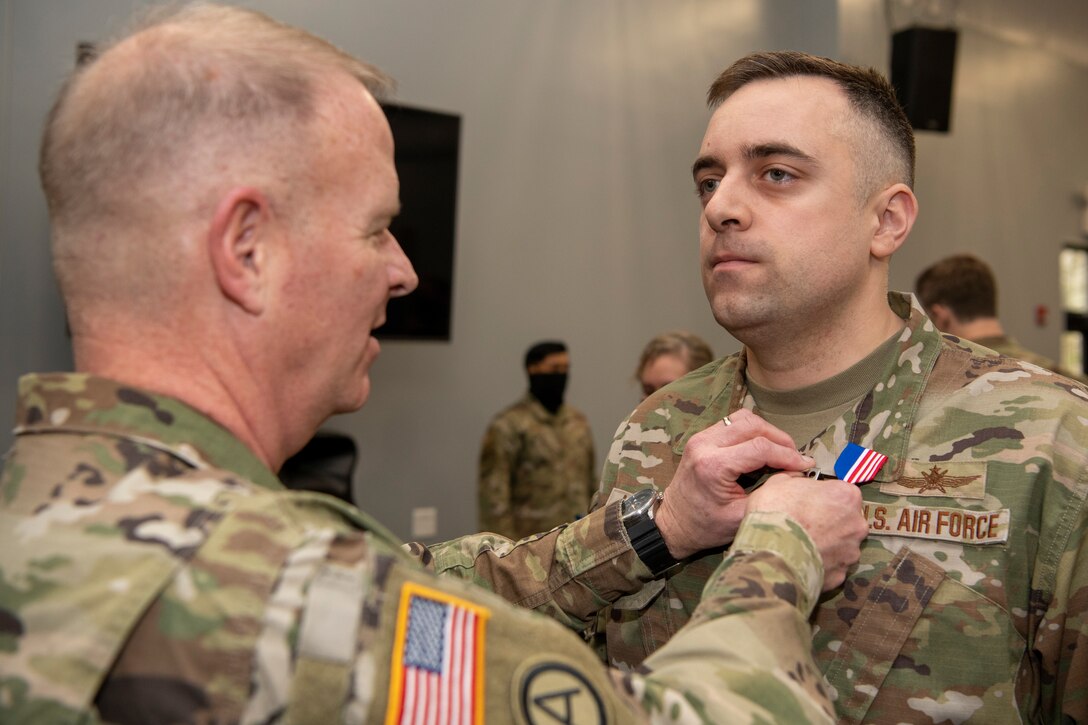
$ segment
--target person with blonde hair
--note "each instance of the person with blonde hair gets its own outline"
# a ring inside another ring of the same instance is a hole
[[[677,330],[660,334],[649,341],[642,351],[636,371],[635,376],[641,387],[644,398],[677,379],[713,360],[713,353],[709,345],[701,338],[691,332]]]

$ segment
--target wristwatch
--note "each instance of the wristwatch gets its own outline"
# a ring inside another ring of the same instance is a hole
[[[645,488],[624,499],[621,505],[621,517],[634,551],[656,578],[680,562],[671,556],[654,518],[656,504],[663,499],[663,494],[657,492],[652,488]]]

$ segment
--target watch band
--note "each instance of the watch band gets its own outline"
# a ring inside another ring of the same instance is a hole
[[[633,548],[636,554],[652,573],[656,577],[679,563],[676,559],[672,557],[654,519],[654,505],[664,497],[658,493],[652,497],[648,505],[640,507],[633,515],[624,516],[624,523]]]

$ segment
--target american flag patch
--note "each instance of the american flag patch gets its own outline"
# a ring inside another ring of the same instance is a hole
[[[887,456],[853,443],[848,443],[835,462],[834,470],[838,478],[849,483],[864,483],[870,481],[875,477],[887,460]]]
[[[393,648],[388,715],[386,721],[387,725],[478,725],[483,723],[483,674],[485,625],[490,613],[488,609],[438,590],[410,582],[402,587]]]

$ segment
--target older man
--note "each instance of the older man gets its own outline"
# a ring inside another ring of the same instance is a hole
[[[689,452],[696,433],[741,410],[750,410],[787,432],[822,472],[860,483],[870,527],[860,563],[839,590],[821,600],[814,616],[816,660],[832,688],[841,722],[1082,722],[1088,719],[1088,395],[1077,383],[940,335],[910,296],[888,292],[889,259],[906,239],[916,218],[913,133],[891,87],[879,73],[796,52],[758,53],[738,60],[711,85],[708,98],[713,111],[692,172],[701,207],[700,244],[703,285],[717,322],[744,344],[742,352],[711,364],[649,397],[620,429],[612,447],[597,504],[611,499],[613,491],[667,483]],[[668,578],[618,602],[603,621],[609,662],[636,666],[688,621],[720,557],[712,555],[690,561]]]
[[[366,401],[386,302],[415,288],[416,275],[387,227],[399,208],[391,135],[375,96],[387,82],[381,74],[312,36],[242,9],[198,5],[158,18],[111,48],[69,80],[48,119],[40,167],[53,225],[54,264],[68,310],[78,373],[27,376],[20,383],[16,440],[0,485],[0,720],[6,722],[376,722],[637,721],[652,715],[707,722],[827,719],[830,708],[808,651],[806,618],[821,588],[840,582],[864,532],[857,492],[832,483],[817,506],[799,501],[800,474],[784,475],[745,499],[735,479],[762,464],[796,471],[810,465],[775,428],[743,412],[696,438],[664,501],[650,490],[519,546],[493,537],[470,538],[434,552],[415,550],[435,569],[457,573],[579,626],[602,604],[658,576],[663,563],[733,539],[733,553],[715,575],[696,623],[637,674],[608,672],[574,633],[455,577],[434,577],[366,514],[325,496],[285,491],[273,473],[333,413],[357,409]]]

